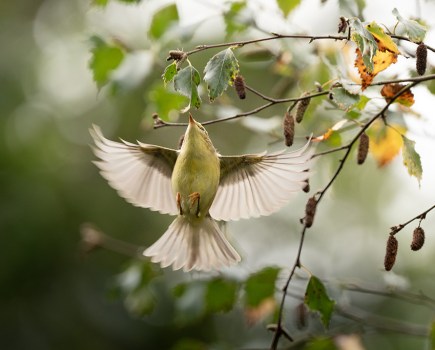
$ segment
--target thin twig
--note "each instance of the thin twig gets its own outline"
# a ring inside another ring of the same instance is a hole
[[[416,220],[421,220],[425,218],[427,213],[428,213],[434,209],[435,209],[435,205],[433,205],[433,206],[421,213],[404,223],[391,227],[391,234],[396,234],[409,224]]]
[[[238,41],[223,43],[207,45],[199,45],[194,49],[186,52],[187,55],[191,55],[198,52],[214,48],[238,46],[240,47],[245,45],[262,42],[273,40],[282,39],[308,39],[310,43],[315,40],[320,40],[324,39],[331,40],[348,40],[347,36],[324,35],[320,36],[306,35],[290,35],[274,34],[271,36],[261,38],[242,41]]]

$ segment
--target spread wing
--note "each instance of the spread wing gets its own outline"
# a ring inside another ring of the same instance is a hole
[[[172,192],[171,177],[173,168],[178,155],[176,150],[141,143],[135,144],[124,141],[120,142],[116,142],[106,139],[98,126],[94,126],[90,131],[95,143],[94,153],[100,160],[94,162],[100,170],[101,174],[118,193],[129,202],[136,206],[145,207],[163,213],[174,215],[178,214],[175,198]]]
[[[305,185],[309,175],[308,170],[311,162],[312,152],[308,150],[310,140],[304,147],[293,152],[282,151],[268,154],[233,156],[221,156],[221,173],[220,182],[216,196],[209,212],[214,219],[226,221],[271,214],[285,205],[289,200],[294,192],[301,190]]]

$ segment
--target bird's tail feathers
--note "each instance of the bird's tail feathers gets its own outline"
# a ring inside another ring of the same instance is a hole
[[[236,263],[241,260],[239,255],[226,238],[215,221],[211,217],[207,217],[197,223],[192,223],[182,216],[178,216],[172,223],[160,239],[142,253],[146,256],[151,257],[151,261],[160,263],[163,268],[172,265],[174,271],[183,268],[184,271],[197,270],[216,270]]]

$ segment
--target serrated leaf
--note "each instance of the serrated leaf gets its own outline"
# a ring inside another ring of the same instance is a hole
[[[169,27],[173,25],[179,19],[178,12],[177,8],[175,4],[170,5],[165,7],[156,12],[153,17],[150,27],[149,32],[150,36],[155,39],[159,39],[166,31]]]
[[[206,310],[211,313],[220,312],[226,312],[230,311],[233,307],[236,300],[237,294],[237,284],[235,281],[227,280],[220,277],[213,279],[207,283],[205,295],[205,300]]]
[[[373,72],[373,58],[377,51],[377,44],[373,36],[365,27],[358,18],[354,18],[350,20],[351,34],[351,40],[355,42],[360,52],[363,63],[369,72]]]
[[[301,0],[277,0],[278,5],[284,16],[285,17],[287,17],[289,13],[297,7],[301,2]]]
[[[335,301],[329,298],[325,287],[321,281],[315,276],[311,276],[306,289],[304,303],[313,311],[318,311],[321,315],[323,325],[327,328],[329,325],[333,310],[334,309]]]
[[[395,95],[406,86],[401,84],[396,83],[392,83],[390,84],[386,84],[382,87],[381,91],[381,95],[384,97],[387,102],[390,102]],[[395,102],[407,107],[411,107],[414,103],[414,96],[411,90],[409,89],[399,95],[394,101]]]
[[[334,97],[332,102],[340,109],[345,111],[349,111],[355,104],[359,102],[360,98],[358,95],[351,94],[346,90],[343,88],[335,88],[333,91],[333,97]]]
[[[178,73],[177,68],[177,62],[175,61],[166,67],[162,76],[162,78],[164,82],[165,85],[173,80],[176,74]]]
[[[92,71],[94,80],[97,84],[98,88],[100,88],[106,84],[109,81],[110,75],[120,64],[124,57],[124,53],[120,48],[113,46],[108,45],[100,39],[99,44],[92,49],[92,56],[89,65]],[[94,43],[97,43],[96,39],[93,39]]]
[[[214,55],[208,62],[204,70],[204,80],[206,81],[210,100],[212,102],[226,90],[228,86],[232,84],[235,77],[239,71],[239,65],[232,48],[228,48]]]
[[[246,280],[244,289],[245,293],[245,305],[249,307],[255,307],[259,306],[261,302],[268,298],[273,297],[275,292],[275,285],[278,274],[280,272],[280,268],[276,267],[267,267],[263,269],[250,275],[248,279]]]
[[[367,30],[372,34],[376,41],[378,50],[383,51],[388,51],[395,54],[399,54],[399,51],[396,44],[393,41],[390,36],[386,34],[382,28],[375,22],[372,22],[366,26]]]
[[[415,142],[402,135],[403,143],[402,155],[403,157],[403,162],[408,171],[411,176],[415,176],[420,184],[422,176],[423,168],[422,170],[421,160],[419,154],[415,150]]]
[[[398,11],[395,7],[392,12],[394,16],[396,16],[397,20],[404,26],[405,31],[407,34],[409,39],[415,43],[419,43],[423,41],[425,37],[427,30],[426,28],[417,22],[413,20],[409,20],[402,17]]]
[[[192,66],[190,65],[178,71],[179,72],[174,78],[174,89],[183,95],[190,99],[190,104],[182,111],[187,111],[192,106],[199,108],[201,104],[201,99],[198,93],[198,89],[197,88],[200,82],[200,76],[197,70]]]

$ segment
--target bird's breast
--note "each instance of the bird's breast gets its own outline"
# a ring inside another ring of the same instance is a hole
[[[219,183],[220,173],[220,162],[217,154],[209,152],[202,154],[191,154],[184,152],[179,155],[176,162],[172,176],[172,185],[175,198],[178,192],[180,194],[181,206],[184,215],[202,218],[207,214],[216,194]],[[196,201],[195,193],[199,193],[199,202]]]

